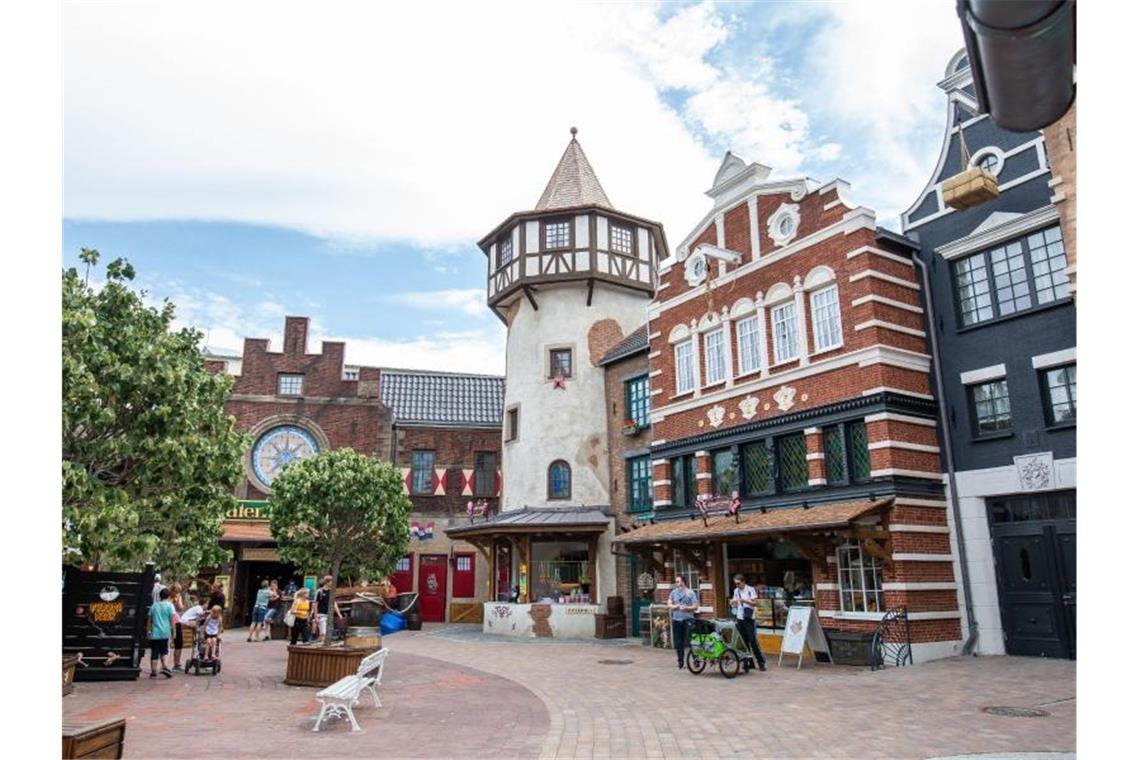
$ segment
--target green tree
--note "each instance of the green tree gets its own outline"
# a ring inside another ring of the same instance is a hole
[[[408,522],[412,502],[404,492],[402,475],[391,465],[347,449],[324,451],[289,465],[276,477],[268,503],[270,527],[282,559],[300,566],[307,572],[329,572],[332,576],[334,593],[342,570],[358,577],[377,578],[391,573],[398,559],[405,555],[409,539]],[[332,621],[326,628],[325,645],[331,643]]]
[[[87,270],[81,275],[74,267],[64,271],[62,281],[62,507],[63,562],[88,563],[112,569],[133,569],[150,560],[170,576],[181,577],[226,558],[218,544],[224,512],[236,504],[232,491],[242,476],[241,458],[246,442],[222,407],[233,378],[205,370],[199,348],[201,333],[192,329],[170,330],[176,307],[167,300],[160,309],[144,305],[145,291],[130,288],[136,272],[123,258],[110,262],[101,288],[88,285],[88,275],[100,254],[85,248],[80,257]]]

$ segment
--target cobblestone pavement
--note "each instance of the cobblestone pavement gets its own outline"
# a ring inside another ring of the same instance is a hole
[[[361,706],[358,716],[364,732],[352,735],[342,720],[315,734],[308,730],[317,710],[313,689],[284,686],[285,648],[282,641],[248,645],[237,635],[227,643],[225,669],[218,677],[192,676],[109,684],[80,683],[64,703],[65,718],[84,719],[128,715],[127,757],[228,757],[272,754],[268,747],[280,747],[290,756],[474,757],[726,757],[927,758],[982,753],[1002,757],[1014,752],[1075,752],[1075,662],[1007,657],[953,659],[873,673],[865,669],[805,663],[801,671],[787,665],[726,680],[714,671],[697,676],[676,669],[674,655],[626,640],[581,643],[515,640],[484,636],[475,626],[426,626],[421,632],[404,632],[384,638],[392,653],[385,671],[381,710]],[[1044,718],[1004,717],[980,712],[986,706],[1034,707],[1050,714]]]

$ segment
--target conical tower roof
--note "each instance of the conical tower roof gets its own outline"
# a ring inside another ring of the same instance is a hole
[[[571,127],[571,140],[554,171],[536,206],[535,211],[541,211],[590,205],[596,205],[611,209],[613,207],[576,138],[577,128]]]

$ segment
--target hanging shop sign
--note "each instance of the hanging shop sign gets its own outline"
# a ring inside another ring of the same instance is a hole
[[[279,562],[280,558],[277,549],[272,547],[241,547],[241,559],[244,561],[254,561]]]
[[[794,606],[789,608],[782,641],[778,666],[781,664],[783,653],[798,654],[797,670],[802,665],[803,653],[806,644],[817,655],[817,659],[823,659],[820,654],[826,654],[826,662],[831,662],[830,651],[815,606]]]

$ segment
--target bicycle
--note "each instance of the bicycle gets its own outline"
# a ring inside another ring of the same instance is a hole
[[[692,620],[689,625],[689,647],[686,656],[686,666],[693,675],[700,675],[710,663],[715,662],[722,675],[730,679],[739,674],[742,666],[746,669],[752,666],[752,655],[744,649],[744,643],[733,623],[722,622],[719,627],[716,622],[704,620]],[[731,637],[727,643],[722,633],[727,630],[731,630]]]

